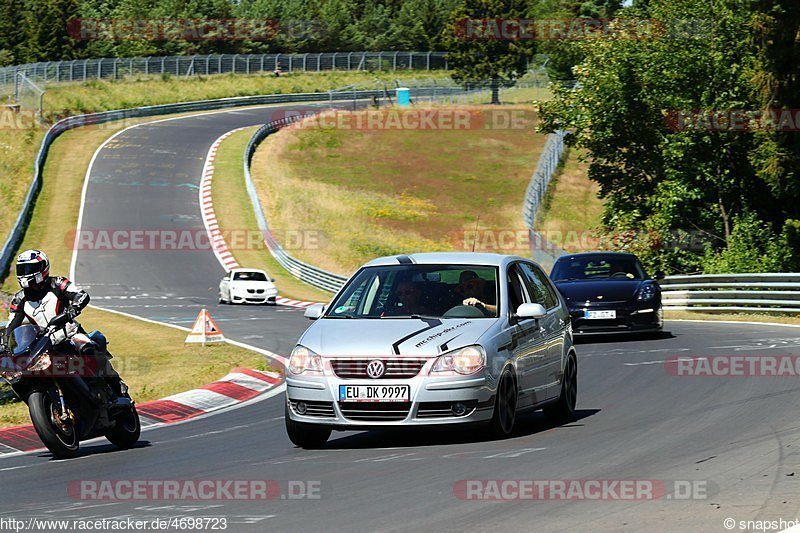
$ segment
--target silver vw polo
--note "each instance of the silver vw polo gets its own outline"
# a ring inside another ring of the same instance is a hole
[[[574,414],[577,392],[577,360],[567,307],[547,275],[536,263],[520,257],[473,253],[428,253],[377,258],[358,269],[328,305],[316,304],[308,308],[305,315],[315,322],[306,330],[291,354],[287,376],[286,427],[291,442],[303,448],[322,447],[333,430],[359,430],[390,427],[480,423],[500,438],[512,432],[517,414],[540,408],[555,419],[566,420]]]

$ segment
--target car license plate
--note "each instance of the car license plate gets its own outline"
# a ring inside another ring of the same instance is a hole
[[[616,319],[616,310],[604,310],[588,311],[588,310],[584,312],[584,317],[587,319]]]
[[[339,385],[339,401],[344,402],[406,402],[410,401],[410,385]]]

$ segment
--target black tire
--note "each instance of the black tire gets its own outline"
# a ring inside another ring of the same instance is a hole
[[[516,418],[517,396],[517,388],[515,380],[510,369],[507,366],[503,371],[499,380],[495,400],[493,415],[489,425],[491,431],[495,437],[502,438],[509,436],[513,431]]]
[[[577,396],[577,364],[574,354],[568,356],[567,364],[562,378],[561,391],[558,400],[553,404],[544,408],[544,413],[550,420],[560,423],[566,422],[574,419]]]
[[[128,449],[134,446],[138,442],[141,432],[141,427],[139,415],[134,405],[129,408],[119,413],[115,417],[115,426],[109,431],[105,435],[110,442],[121,449]]]
[[[318,426],[292,421],[289,416],[288,406],[285,407],[285,422],[287,434],[291,442],[297,446],[304,449],[316,449],[322,447],[327,441],[331,434],[332,430],[323,426]]]
[[[69,423],[62,426],[57,421],[60,407],[55,404],[52,395],[45,391],[33,391],[28,398],[28,406],[32,422],[38,436],[50,452],[58,459],[64,459],[76,457],[79,451],[79,435],[73,424]]]

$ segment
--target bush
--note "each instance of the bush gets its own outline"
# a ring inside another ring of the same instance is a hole
[[[800,226],[786,224],[788,229],[778,236],[768,224],[762,221],[753,213],[747,212],[735,218],[732,231],[725,248],[716,251],[712,246],[707,247],[702,262],[705,273],[738,273],[783,272],[792,269],[794,252],[788,245],[789,232],[794,231],[793,235],[796,240]]]

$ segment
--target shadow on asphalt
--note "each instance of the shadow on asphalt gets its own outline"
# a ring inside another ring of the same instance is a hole
[[[92,455],[98,455],[125,451],[109,443],[104,444],[98,444],[86,446],[82,444],[76,458],[86,457]],[[141,440],[129,449],[131,450],[145,448],[152,446],[151,442],[146,440]],[[50,452],[44,452],[38,456],[40,457],[47,458],[53,461],[59,461],[59,459],[55,458]]]
[[[580,409],[575,411],[575,419],[563,424],[552,423],[539,411],[521,416],[518,420],[512,435],[501,440],[491,435],[486,427],[477,426],[456,428],[450,427],[435,427],[423,428],[409,427],[387,430],[382,429],[356,433],[348,432],[343,434],[334,432],[330,441],[321,449],[365,449],[395,447],[395,448],[436,446],[491,442],[505,442],[558,428],[571,428],[583,426],[582,420],[599,413],[601,409]]]
[[[595,344],[614,343],[638,341],[657,341],[676,338],[671,332],[667,331],[652,333],[631,333],[609,334],[585,334],[573,336],[575,345],[588,344]]]

